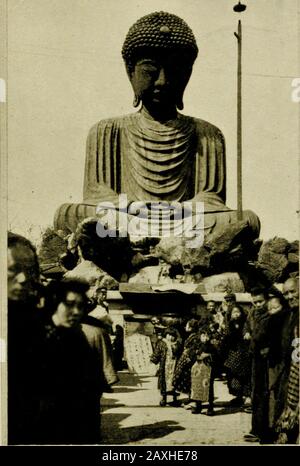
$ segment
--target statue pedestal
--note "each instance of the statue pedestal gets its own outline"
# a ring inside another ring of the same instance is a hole
[[[201,284],[192,286],[193,290],[191,294],[191,285],[189,284],[160,285],[140,284],[120,283],[119,290],[125,302],[127,302],[133,310],[135,312],[152,315],[167,313],[182,314],[188,314],[195,305],[202,300],[201,295],[205,290]]]

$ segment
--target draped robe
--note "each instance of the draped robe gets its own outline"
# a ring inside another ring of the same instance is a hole
[[[126,193],[129,200],[140,201],[164,200],[181,202],[192,198],[199,193],[212,193],[219,196],[220,205],[225,202],[225,143],[222,133],[214,126],[202,120],[178,114],[176,119],[161,123],[150,118],[142,112],[126,116],[101,121],[92,127],[88,136],[84,188],[84,203],[91,204],[104,200],[116,201],[116,193]]]
[[[78,223],[85,218],[95,216],[96,206],[101,202],[106,201],[118,206],[119,194],[126,194],[129,201],[175,201],[182,202],[190,200],[204,202],[204,211],[209,214],[220,213],[226,224],[236,221],[235,213],[225,206],[226,193],[225,141],[222,132],[215,126],[205,121],[178,113],[176,118],[162,123],[155,120],[142,108],[138,113],[102,120],[92,127],[87,138],[83,199],[83,204],[63,204],[57,211],[54,223],[56,229],[75,230]],[[211,216],[209,223],[213,226],[216,221],[215,216]]]

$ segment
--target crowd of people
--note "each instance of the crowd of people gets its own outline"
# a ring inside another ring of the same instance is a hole
[[[151,360],[154,364],[159,364],[158,385],[161,395],[160,406],[166,406],[168,394],[174,398],[169,404],[191,410],[191,414],[201,414],[204,404],[208,405],[206,412],[208,416],[214,416],[214,381],[218,379],[226,381],[229,393],[234,396],[228,405],[238,408],[252,415],[251,431],[243,437],[248,442],[258,442],[262,444],[295,444],[299,441],[299,278],[289,278],[285,282],[281,293],[274,285],[270,289],[258,288],[251,290],[252,302],[251,308],[245,309],[237,303],[235,294],[228,291],[219,307],[215,301],[208,301],[205,313],[186,322],[185,328],[181,325],[165,327],[156,321],[157,340]],[[180,394],[188,395],[186,399],[177,400]]]
[[[9,233],[8,238],[8,424],[8,444],[95,444],[100,442],[100,400],[104,391],[111,391],[111,386],[119,380],[115,368],[116,363],[109,333],[111,328],[105,307],[105,290],[99,288],[96,302],[88,299],[89,284],[77,279],[68,278],[57,281],[53,280],[46,284],[41,283],[38,259],[35,249],[27,239],[19,235]]]
[[[103,393],[112,391],[112,387],[118,380],[117,370],[122,369],[123,346],[123,328],[117,325],[112,339],[112,322],[107,311],[106,289],[100,286],[89,296],[89,285],[82,280],[66,277],[58,281],[53,280],[42,283],[36,250],[26,238],[9,232],[8,239],[8,439],[9,445],[24,444],[100,444],[100,401]],[[289,278],[283,285],[282,293],[276,288],[251,290],[253,306],[247,310],[237,303],[235,294],[228,291],[219,307],[213,300],[207,303],[206,312],[187,321],[184,325],[163,326],[153,321],[157,336],[151,361],[159,366],[158,379],[162,405],[182,406],[180,393],[188,395],[184,408],[199,415],[207,403],[207,415],[214,416],[214,383],[216,379],[224,379],[233,398],[230,404],[252,414],[252,429],[244,438],[250,442],[292,444],[298,443],[299,422],[299,278]]]

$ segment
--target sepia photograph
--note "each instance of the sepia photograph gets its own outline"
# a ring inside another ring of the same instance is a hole
[[[196,446],[224,446],[299,445],[299,109],[300,97],[299,42],[300,0],[0,0],[0,143],[1,193],[0,446],[90,445],[109,447],[101,460],[137,462],[136,452],[120,458],[117,447],[156,447],[159,461],[159,448],[178,447],[190,455],[175,460],[198,460]]]

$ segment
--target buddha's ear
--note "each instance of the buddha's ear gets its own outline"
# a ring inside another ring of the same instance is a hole
[[[183,110],[184,106],[183,101],[183,92],[179,95],[178,96],[176,100],[176,106],[178,110]]]
[[[134,69],[130,68],[127,66],[126,65],[126,70],[134,93],[133,106],[135,108],[139,107],[139,106],[141,102],[141,98],[138,94],[135,88],[133,77]]]
[[[184,63],[183,62],[182,67],[185,71],[181,85],[177,90],[176,106],[178,110],[183,110],[184,106],[183,101],[183,96],[187,85],[189,81],[192,74],[193,67],[192,63],[187,66],[188,65]]]
[[[140,97],[136,95],[134,95],[133,106],[135,108],[137,108],[139,105],[141,101]]]
[[[177,99],[176,104],[177,109],[179,110],[183,110],[184,106],[182,97],[181,99]]]

